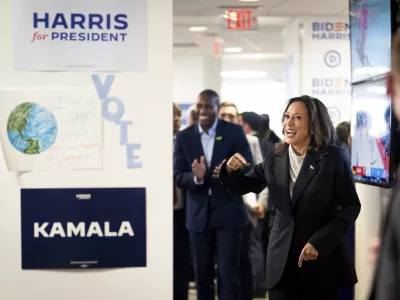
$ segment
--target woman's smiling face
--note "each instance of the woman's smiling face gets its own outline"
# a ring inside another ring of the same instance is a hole
[[[310,123],[308,110],[306,106],[303,102],[299,101],[295,101],[289,106],[284,114],[283,121],[283,129],[286,143],[291,145],[297,148],[308,147],[310,140]]]

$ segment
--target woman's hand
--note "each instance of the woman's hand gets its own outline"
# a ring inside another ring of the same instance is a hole
[[[303,267],[302,266],[303,260],[305,261],[312,260],[316,260],[318,257],[318,251],[309,243],[307,243],[304,247],[300,255],[298,263],[299,268]]]
[[[236,171],[241,169],[245,167],[250,165],[250,163],[246,161],[246,160],[240,153],[236,153],[229,159],[227,165],[227,169],[228,173],[232,173],[232,171]]]

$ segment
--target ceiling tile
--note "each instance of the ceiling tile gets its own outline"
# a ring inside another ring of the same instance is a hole
[[[270,11],[270,15],[283,16],[301,16],[303,17],[319,15],[324,16],[334,16],[340,13],[348,7],[348,0],[291,0],[286,0],[280,4]]]

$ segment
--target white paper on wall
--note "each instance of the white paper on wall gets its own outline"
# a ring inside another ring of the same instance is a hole
[[[80,89],[74,90],[52,89],[32,90],[24,89],[16,90],[9,89],[0,91],[0,138],[7,167],[9,171],[56,170],[81,169],[102,169],[102,106],[93,89]]]
[[[147,0],[73,0],[65,1],[43,0],[13,0],[13,19],[14,67],[19,70],[88,72],[92,71],[115,72],[147,72]]]

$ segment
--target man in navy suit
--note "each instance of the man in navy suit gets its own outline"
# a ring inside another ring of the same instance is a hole
[[[220,167],[224,161],[236,152],[241,153],[248,161],[252,162],[251,152],[242,127],[222,120],[218,120],[217,116],[220,101],[217,92],[210,90],[204,90],[198,97],[196,109],[199,122],[178,133],[176,137],[174,155],[174,177],[175,183],[186,191],[186,226],[189,231],[193,262],[196,280],[198,300],[215,300],[214,286],[215,270],[215,258],[218,266],[218,293],[219,300],[240,300],[240,255],[241,241],[244,229],[249,222],[242,198],[230,194],[223,186],[218,178]]]

